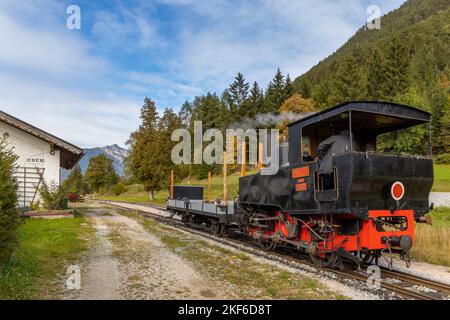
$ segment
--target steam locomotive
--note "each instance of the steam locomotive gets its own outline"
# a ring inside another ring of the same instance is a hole
[[[231,203],[203,201],[203,188],[190,186],[174,186],[174,191],[167,201],[167,208],[175,214],[180,214],[184,223],[210,226],[218,237],[228,229],[236,229],[255,239],[264,250],[274,250],[280,244],[287,245],[308,254],[315,263],[322,267],[338,267],[349,261],[359,266],[366,263],[378,263],[381,256],[386,257],[392,265],[392,256],[397,253],[408,267],[410,263],[409,253],[414,243],[414,222],[424,222],[425,214],[429,212],[429,193],[433,184],[433,167],[431,139],[426,147],[427,155],[388,154],[379,151],[380,137],[393,138],[398,130],[420,125],[430,126],[431,114],[408,106],[391,103],[359,101],[345,103],[316,113],[290,124],[288,128],[288,143],[280,148],[280,167],[276,175],[263,175],[259,173],[241,177],[239,181],[239,197]],[[352,142],[340,154],[331,154],[332,173],[325,175],[318,174],[321,162],[317,154],[319,143],[343,130],[348,130]]]

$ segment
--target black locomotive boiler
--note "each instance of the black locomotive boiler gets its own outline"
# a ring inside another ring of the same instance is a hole
[[[239,181],[239,197],[232,203],[210,203],[203,201],[202,189],[176,186],[176,196],[166,202],[168,209],[181,215],[184,222],[191,224],[208,224],[219,236],[226,228],[235,228],[251,236],[266,250],[274,250],[278,244],[283,243],[308,253],[315,262],[322,266],[338,266],[343,259],[357,264],[377,262],[382,253],[397,254],[409,264],[409,252],[414,244],[414,221],[423,222],[423,217],[429,210],[429,195],[433,182],[433,164],[430,141],[425,155],[388,154],[379,151],[379,137],[395,137],[391,133],[414,126],[430,124],[431,114],[408,106],[390,103],[361,101],[345,103],[319,112],[290,124],[288,130],[288,144],[280,148],[280,167],[276,175],[263,175],[259,173],[242,177]],[[328,153],[325,160],[321,154],[324,142],[344,131],[348,133],[348,144],[337,153]],[[325,164],[330,167],[324,175],[322,168]]]

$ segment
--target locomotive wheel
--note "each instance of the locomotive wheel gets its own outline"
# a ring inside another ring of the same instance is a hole
[[[362,261],[364,264],[371,265],[371,264],[378,265],[378,259],[381,255],[381,252],[376,250],[375,251],[371,251],[367,252],[361,254]]]
[[[318,267],[323,268],[327,268],[337,266],[339,262],[338,256],[334,254],[331,254],[327,255],[325,259],[318,257],[311,253],[309,253],[311,259]]]
[[[274,251],[276,249],[277,243],[277,242],[270,240],[263,240],[259,239],[258,242],[261,248],[265,251]]]
[[[221,223],[213,223],[212,227],[213,229],[214,235],[218,237],[222,237],[224,233],[225,229],[225,225]]]
[[[368,264],[368,265],[372,264],[372,263],[374,259],[374,255],[372,253],[368,252],[369,253],[362,253],[361,255],[363,264]]]

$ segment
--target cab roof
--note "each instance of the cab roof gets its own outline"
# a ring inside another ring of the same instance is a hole
[[[352,115],[352,125],[358,127],[358,123],[363,127],[377,129],[382,129],[385,131],[404,128],[431,121],[431,114],[427,112],[408,106],[394,103],[386,102],[360,101],[353,101],[344,103],[318,112],[289,124],[289,126],[297,125],[301,125],[302,127],[323,121],[327,119],[339,116],[341,114],[351,111],[356,111]]]

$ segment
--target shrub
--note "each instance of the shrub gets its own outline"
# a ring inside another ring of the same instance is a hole
[[[127,191],[126,186],[121,182],[119,182],[112,187],[112,191],[114,195],[118,196]]]
[[[443,154],[437,155],[435,159],[435,162],[439,164],[450,164],[450,153],[445,153]]]
[[[19,213],[17,209],[17,183],[13,175],[15,168],[15,164],[17,157],[7,146],[6,140],[7,136],[0,139],[0,266],[9,260],[17,244],[17,229],[20,223]]]
[[[42,200],[44,208],[48,210],[60,210],[67,209],[67,199],[66,194],[62,187],[57,185],[53,184],[49,187],[44,180],[40,189],[40,193]]]

